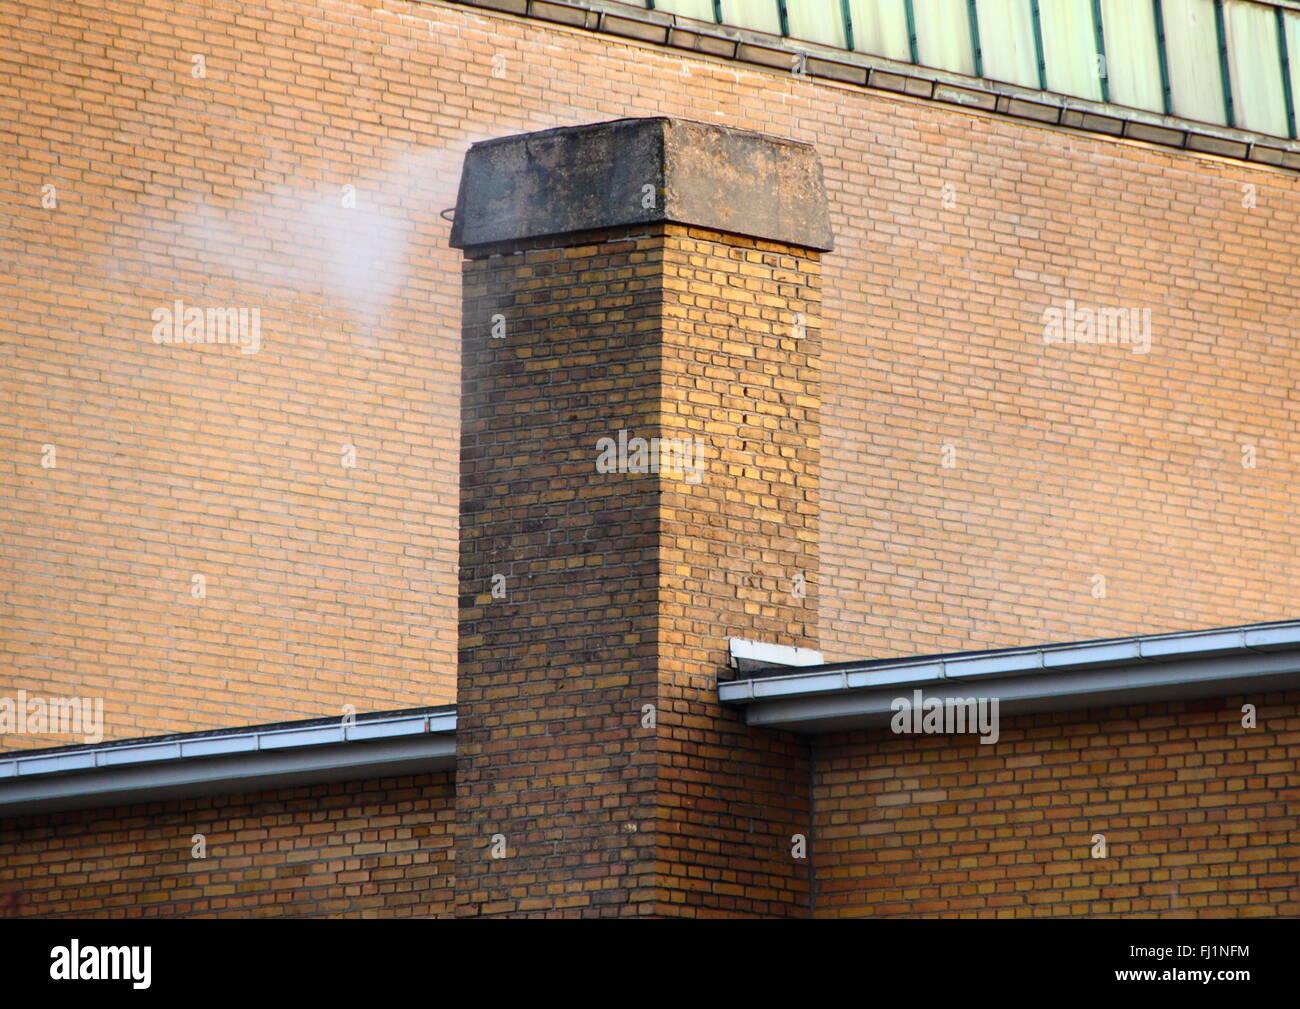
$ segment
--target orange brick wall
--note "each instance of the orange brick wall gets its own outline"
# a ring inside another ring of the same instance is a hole
[[[414,34],[350,4],[239,5],[72,3],[0,5],[0,57],[18,70],[0,75],[0,144],[4,145],[0,377],[0,471],[6,506],[0,510],[0,694],[103,697],[107,739],[165,733],[440,703],[454,699],[457,259],[437,212],[453,203],[460,130],[440,139],[431,121],[443,99],[386,80]],[[260,309],[260,350],[212,344],[155,344],[153,310],[178,300],[191,306]],[[6,749],[82,741],[32,733],[0,741]],[[422,77],[439,57],[432,49],[403,71]],[[55,445],[55,468],[42,468],[42,446]],[[206,77],[194,78],[192,54],[206,57]],[[206,578],[205,599],[193,596],[195,574]],[[355,467],[343,465],[347,445],[355,446]],[[41,206],[46,184],[58,205]]]
[[[838,249],[825,258],[820,643],[829,658],[852,658],[1208,626],[1294,616],[1299,572],[1290,501],[1300,447],[1286,379],[1298,366],[1291,279],[1300,246],[1296,175],[1065,132],[699,59],[446,4],[313,2],[242,5],[0,3],[2,54],[17,70],[0,81],[0,141],[17,154],[3,164],[0,383],[0,474],[9,504],[0,515],[0,691],[104,697],[109,739],[442,702],[454,694],[458,260],[438,211],[453,205],[463,151],[473,139],[630,115],[668,114],[745,127],[815,143],[825,166]],[[1069,296],[1084,305],[1151,307],[1153,350],[1043,345],[1042,309]],[[261,307],[262,350],[153,344],[150,311],[177,298],[194,305]],[[4,739],[5,748],[74,742],[34,735]],[[207,577],[206,600],[190,596],[193,574]],[[57,446],[57,468],[40,467],[45,444]],[[57,208],[40,206],[44,185],[56,186]],[[206,78],[192,77],[194,53],[206,56]],[[344,444],[356,446],[356,467],[340,465]],[[1242,468],[1242,446],[1254,446],[1257,466]]]
[[[818,916],[1084,916],[1217,917],[1300,916],[1300,692],[1005,718],[997,745],[982,745],[975,736],[895,736],[887,730],[818,738],[813,789]],[[1257,726],[1243,729],[1241,706],[1256,704]],[[1093,836],[1105,835],[1106,858],[1092,858]]]
[[[822,642],[829,657],[845,659],[1084,639],[1291,618],[1300,610],[1300,557],[1290,513],[1300,448],[1289,378],[1300,364],[1296,310],[1289,304],[1300,235],[1296,177],[1055,133],[911,109],[833,147],[827,157],[840,252],[827,257]],[[1043,310],[1070,298],[1085,306],[1150,308],[1152,345],[1145,355],[1121,346],[1045,346]],[[953,186],[952,209],[944,208],[944,184]],[[1254,468],[1242,466],[1246,447],[1254,449]]]
[[[452,907],[454,775],[437,773],[250,794],[41,815],[0,821],[0,917],[227,917],[307,916],[326,917],[450,916]],[[206,859],[193,859],[193,835],[206,835]]]

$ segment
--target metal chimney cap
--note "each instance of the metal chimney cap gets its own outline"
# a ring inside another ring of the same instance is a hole
[[[834,247],[820,161],[810,145],[754,132],[667,117],[627,119],[520,134],[473,144],[465,158],[450,244],[460,249],[628,225],[668,222],[824,251]]]

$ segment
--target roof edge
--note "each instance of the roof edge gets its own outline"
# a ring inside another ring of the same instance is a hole
[[[376,718],[317,720],[212,733],[206,732],[44,751],[10,753],[0,758],[0,817],[273,789],[344,780],[418,773],[455,768],[457,718],[454,706]]]
[[[919,690],[929,698],[967,697],[975,693],[998,698],[1005,714],[1053,711],[1203,697],[1300,686],[1300,619],[1226,628],[976,652],[825,665],[719,683],[720,701],[744,707],[748,723],[809,733],[877,727],[888,723],[899,694]]]

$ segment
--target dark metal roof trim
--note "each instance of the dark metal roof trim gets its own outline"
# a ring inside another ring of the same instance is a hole
[[[788,73],[798,60],[800,76],[911,96],[1012,118],[1104,136],[1117,137],[1268,166],[1300,170],[1300,142],[1266,134],[1003,83],[725,25],[699,21],[614,0],[454,0],[462,5],[603,34],[623,42],[648,44]]]

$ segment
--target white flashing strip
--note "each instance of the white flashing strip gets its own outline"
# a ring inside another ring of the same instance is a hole
[[[745,672],[774,667],[804,667],[821,665],[825,662],[822,653],[809,649],[771,644],[737,638],[729,638],[730,661],[732,668]]]
[[[1069,709],[1300,686],[1300,621],[1052,646],[1001,650],[979,654],[879,662],[855,668],[849,664],[719,683],[720,700],[745,707],[748,723],[808,732],[834,731],[885,724],[900,689],[926,688],[926,696],[962,696],[976,692],[1001,698],[1004,713]]]
[[[384,776],[455,767],[455,710],[404,715],[345,724],[344,720],[323,724],[264,729],[162,741],[100,746],[28,755],[17,752],[0,757],[0,816],[230,792],[247,791],[368,776]]]

